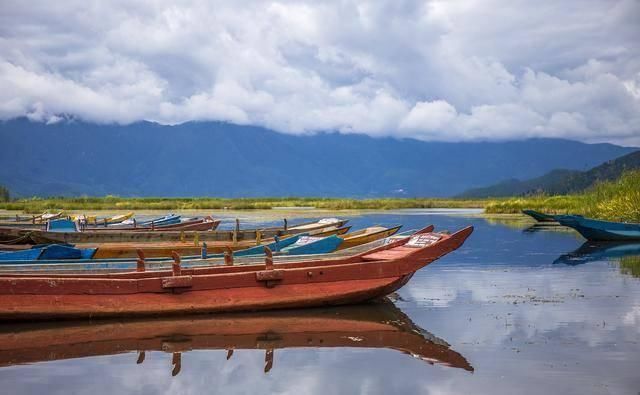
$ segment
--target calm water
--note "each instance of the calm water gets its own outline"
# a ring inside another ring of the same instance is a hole
[[[21,328],[0,327],[0,387],[5,394],[136,393],[199,394],[203,393],[380,394],[403,393],[447,394],[470,393],[511,394],[639,394],[640,385],[640,277],[640,245],[586,246],[577,234],[557,228],[529,228],[530,223],[512,218],[485,218],[466,213],[410,211],[352,216],[353,229],[375,224],[390,225],[402,222],[407,230],[433,223],[437,229],[454,230],[471,223],[477,230],[462,248],[420,271],[388,304],[265,314],[210,316],[177,320],[164,320]],[[243,224],[266,221],[255,214],[243,213]]]

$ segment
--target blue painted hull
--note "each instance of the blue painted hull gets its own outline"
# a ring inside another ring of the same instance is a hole
[[[555,217],[560,224],[574,229],[587,239],[594,241],[636,241],[640,240],[640,224],[614,222],[590,219],[575,215],[563,215]]]
[[[531,217],[535,219],[536,221],[541,222],[556,222],[555,216],[543,213],[533,210],[523,210],[522,213]]]
[[[150,220],[142,221],[137,221],[137,226],[151,226],[152,222],[156,226],[176,224],[180,222],[181,218],[180,215],[171,214],[166,216],[161,217]]]
[[[28,250],[16,251],[0,253],[0,262],[7,264],[15,262],[20,263],[29,263],[35,261],[40,264],[42,261],[79,260],[84,260],[91,259],[95,253],[96,249],[95,248],[85,249],[80,249],[69,246],[53,244],[45,247],[33,248]]]
[[[322,254],[334,252],[340,245],[343,241],[343,239],[335,235],[326,237],[310,243],[302,245],[293,245],[282,250],[281,254],[294,255]]]

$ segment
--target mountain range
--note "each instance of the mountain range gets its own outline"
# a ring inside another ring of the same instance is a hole
[[[544,193],[550,195],[570,194],[582,191],[592,186],[598,182],[618,179],[625,170],[640,169],[640,151],[636,151],[610,161],[606,162],[587,171],[583,171],[560,169],[554,170],[540,177],[522,181],[515,179],[504,181],[488,187],[472,189],[460,194],[459,197],[476,197],[480,198],[530,195]]]
[[[590,144],[558,139],[536,139],[500,142],[425,142],[413,139],[375,138],[359,134],[321,133],[310,135],[290,135],[259,127],[237,125],[219,122],[191,122],[173,126],[142,122],[125,125],[103,125],[67,120],[50,125],[21,118],[0,123],[0,184],[8,187],[14,196],[102,196],[108,194],[124,196],[208,196],[231,197],[285,196],[370,197],[443,197],[457,195],[469,189],[493,184],[506,179],[525,179],[539,176],[555,169],[584,170],[631,152],[637,149],[609,144]]]

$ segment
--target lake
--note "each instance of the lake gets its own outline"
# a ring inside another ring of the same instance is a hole
[[[640,386],[640,244],[590,245],[574,232],[558,227],[532,227],[533,223],[519,216],[485,216],[471,210],[403,210],[384,212],[322,214],[349,218],[354,230],[366,226],[403,224],[405,230],[431,225],[452,231],[470,224],[476,229],[463,247],[417,272],[410,282],[386,301],[368,305],[255,314],[215,315],[141,321],[49,324],[43,325],[0,326],[0,387],[5,394],[140,393],[200,394],[205,393],[242,394],[271,393],[312,394],[383,394],[404,393],[445,394],[471,393],[510,394],[639,394]],[[242,225],[275,224],[280,212],[240,212]],[[215,214],[227,220],[223,227],[232,227],[232,214],[221,212]],[[319,215],[300,210],[296,217]]]

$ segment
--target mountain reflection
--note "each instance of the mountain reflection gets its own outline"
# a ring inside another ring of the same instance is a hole
[[[264,372],[268,372],[275,366],[275,350],[291,348],[333,348],[337,347],[384,348],[398,351],[432,364],[438,364],[473,371],[472,367],[464,357],[455,351],[444,341],[415,325],[406,315],[390,302],[374,304],[316,309],[282,311],[266,313],[214,315],[123,321],[76,322],[4,325],[0,325],[0,366],[4,366],[85,357],[139,352],[133,363],[144,363],[146,351],[160,351],[172,354],[172,376],[181,372],[181,354],[194,350],[227,350],[226,359],[232,358],[235,349],[265,350]]]

